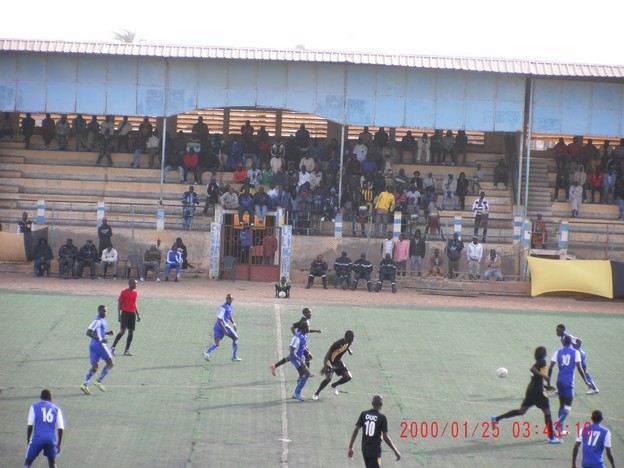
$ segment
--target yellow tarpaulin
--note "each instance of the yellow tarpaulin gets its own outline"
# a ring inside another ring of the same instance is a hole
[[[528,261],[531,277],[531,295],[535,296],[546,293],[566,291],[586,293],[613,299],[613,275],[610,261],[606,260],[557,260],[529,257]]]

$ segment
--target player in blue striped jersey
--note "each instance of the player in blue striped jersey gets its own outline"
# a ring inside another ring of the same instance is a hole
[[[585,351],[581,349],[582,344],[582,340],[566,332],[566,328],[563,324],[559,324],[556,328],[556,334],[560,339],[560,340],[563,345],[563,338],[566,336],[570,336],[572,343],[572,347],[580,352],[581,356],[581,365],[586,375],[587,379],[591,383],[591,388],[587,392],[588,395],[598,394],[599,390],[593,380],[587,369],[586,360],[586,355]]]
[[[233,294],[227,294],[225,303],[221,305],[218,311],[216,320],[213,329],[214,339],[214,343],[204,351],[204,357],[206,361],[210,361],[211,353],[219,346],[220,342],[225,335],[232,339],[233,354],[231,360],[234,362],[239,362],[242,360],[237,356],[238,342],[237,328],[232,315],[232,309]]]
[[[105,319],[107,311],[107,307],[101,304],[98,308],[98,315],[88,328],[86,334],[91,339],[89,347],[91,367],[85,377],[84,383],[79,388],[86,394],[92,394],[87,386],[97,371],[100,359],[105,361],[106,365],[102,370],[94,384],[100,391],[106,391],[105,387],[102,385],[102,381],[113,367],[112,354],[111,350],[106,346],[107,342],[106,335],[114,335],[112,330],[107,331],[107,324]]]
[[[573,449],[572,460],[572,468],[576,468],[576,462],[579,448],[582,444],[582,468],[604,468],[603,451],[606,449],[607,456],[612,468],[616,467],[615,466],[614,458],[611,451],[611,435],[609,429],[600,424],[603,419],[602,411],[594,410],[591,416],[592,424],[584,426],[577,438]]]
[[[300,394],[310,375],[309,370],[305,362],[305,351],[307,343],[307,334],[309,331],[309,326],[307,321],[301,323],[297,332],[293,337],[289,348],[290,353],[288,358],[298,371],[299,377],[297,381],[297,385],[292,397],[301,401],[305,401],[305,398]]]
[[[46,457],[50,468],[56,467],[55,459],[60,450],[64,426],[62,411],[56,404],[52,403],[52,399],[51,392],[47,389],[43,389],[40,396],[41,401],[32,405],[29,411],[27,431],[27,441],[28,447],[24,465],[29,468],[42,450]]]
[[[571,338],[567,336],[563,338],[563,347],[555,352],[552,357],[548,372],[548,376],[550,380],[555,363],[558,367],[557,387],[560,406],[558,414],[558,422],[559,428],[563,428],[565,420],[571,410],[574,394],[574,384],[575,370],[577,370],[589,388],[591,388],[581,365],[581,359],[580,352],[572,347]],[[561,430],[561,435],[569,435],[568,431]]]

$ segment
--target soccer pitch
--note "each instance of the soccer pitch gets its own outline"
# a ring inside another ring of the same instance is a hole
[[[260,303],[235,295],[234,313],[240,337],[240,363],[231,363],[231,341],[226,338],[206,363],[201,352],[210,341],[215,314],[224,297],[211,295],[206,301],[139,298],[141,317],[132,345],[133,357],[115,356],[115,366],[104,382],[109,391],[102,393],[92,386],[93,396],[84,395],[79,388],[89,367],[87,330],[100,303],[109,306],[108,325],[117,333],[116,294],[87,296],[3,290],[0,375],[0,466],[22,466],[26,448],[26,423],[29,406],[38,399],[41,388],[49,388],[64,412],[66,428],[58,465],[68,467],[344,467],[363,466],[358,435],[354,463],[345,457],[349,439],[359,413],[369,408],[373,394],[383,394],[390,435],[402,455],[399,467],[517,467],[570,466],[574,435],[568,435],[560,446],[545,444],[543,413],[534,407],[523,417],[501,421],[499,437],[493,438],[489,417],[519,407],[527,387],[535,347],[545,345],[550,356],[560,345],[554,327],[563,322],[570,333],[582,337],[590,371],[601,392],[596,396],[585,396],[586,387],[577,375],[577,394],[567,423],[574,434],[578,423],[585,423],[593,409],[602,409],[611,432],[615,459],[621,462],[624,431],[624,401],[621,397],[624,367],[621,339],[624,334],[624,316],[582,313],[444,308],[421,305],[381,307],[330,303],[306,303],[297,299]],[[342,358],[354,377],[335,397],[328,386],[317,402],[310,399],[322,379],[319,375],[309,380],[302,393],[309,399],[304,403],[291,399],[296,379],[296,369],[288,362],[273,378],[268,367],[288,352],[291,324],[300,318],[303,306],[313,307],[312,329],[322,328],[322,334],[309,334],[309,347],[314,356],[312,371],[318,374],[325,351],[349,329],[354,331],[353,355]],[[393,454],[384,444],[383,466],[395,466]],[[502,366],[510,369],[507,379],[497,379],[495,369]],[[553,396],[550,407],[556,417],[559,401]],[[34,466],[48,466],[41,454]]]

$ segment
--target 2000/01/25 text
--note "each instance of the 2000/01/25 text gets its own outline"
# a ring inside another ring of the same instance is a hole
[[[479,421],[475,422],[463,421],[450,421],[446,422],[430,421],[401,421],[399,438],[424,439],[450,438],[455,439],[496,439],[502,435],[500,424],[489,421]],[[548,428],[541,425],[533,424],[527,421],[520,422],[516,421],[506,427],[505,431],[516,439],[527,439],[535,437],[551,437]],[[578,422],[574,425],[569,427],[561,428],[555,422],[554,427],[554,437],[560,437],[563,431],[572,428],[577,434],[583,431],[585,424]]]

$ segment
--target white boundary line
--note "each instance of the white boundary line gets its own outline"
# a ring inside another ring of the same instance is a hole
[[[282,431],[281,438],[282,446],[280,466],[283,468],[288,468],[288,455],[289,451],[288,444],[290,442],[288,436],[288,424],[286,398],[286,387],[283,366],[278,369],[279,374],[281,405],[281,419]],[[277,352],[277,356],[281,355],[283,349],[283,345],[281,331],[282,327],[281,320],[281,307],[276,303],[274,307],[275,316]]]

